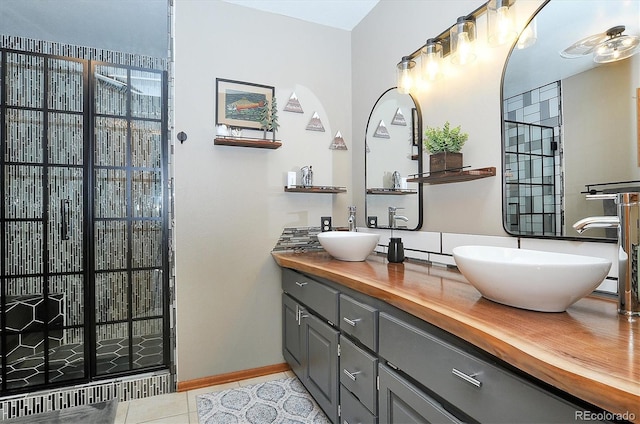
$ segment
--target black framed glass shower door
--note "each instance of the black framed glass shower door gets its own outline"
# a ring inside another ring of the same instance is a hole
[[[167,282],[168,252],[166,212],[166,94],[164,73],[92,63],[88,61],[5,50],[0,61],[0,122],[2,197],[0,224],[1,237],[0,394],[89,381],[97,378],[168,367],[169,362]]]

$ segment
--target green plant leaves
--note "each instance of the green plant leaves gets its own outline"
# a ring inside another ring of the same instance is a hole
[[[463,133],[460,125],[452,129],[450,127],[450,123],[447,121],[442,128],[436,127],[427,127],[424,133],[425,137],[423,144],[425,149],[430,153],[450,152],[455,153],[459,152],[468,138],[468,133]]]

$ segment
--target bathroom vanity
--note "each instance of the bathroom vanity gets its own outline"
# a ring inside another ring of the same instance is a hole
[[[283,308],[283,354],[292,369],[334,423],[381,422],[544,422],[607,421],[618,418],[640,422],[640,386],[639,323],[617,316],[615,300],[590,297],[581,300],[562,313],[540,313],[500,305],[483,298],[456,270],[413,263],[389,264],[382,257],[373,255],[363,262],[341,262],[322,252],[307,253],[272,253],[276,261],[282,268]]]

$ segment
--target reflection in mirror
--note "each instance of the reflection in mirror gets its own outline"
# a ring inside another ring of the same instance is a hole
[[[370,114],[367,126],[365,147],[366,209],[367,227],[389,228],[389,206],[398,208],[397,215],[406,217],[408,221],[396,220],[396,229],[417,230],[422,226],[422,184],[406,182],[408,177],[422,172],[421,137],[421,115],[419,106],[410,94],[400,94],[396,88],[391,88],[383,93],[375,104]],[[375,217],[378,224],[372,224],[370,217]]]
[[[640,35],[640,1],[596,0],[588,2],[549,0],[530,23],[537,26],[537,41],[531,46],[520,50],[515,45],[505,66],[502,91],[503,107],[503,219],[505,230],[511,234],[539,237],[554,237],[616,239],[616,229],[602,229],[582,237],[572,227],[573,223],[584,217],[617,214],[612,200],[586,200],[585,193],[588,185],[600,192],[640,190],[640,171],[637,160],[638,124],[636,100],[640,79],[640,55],[607,64],[594,63],[591,51],[581,50],[571,58],[561,57],[560,52],[578,43],[596,34],[605,34],[609,28],[624,24],[627,35]]]

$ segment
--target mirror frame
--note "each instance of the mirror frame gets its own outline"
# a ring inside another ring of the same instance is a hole
[[[612,238],[581,236],[580,237],[572,236],[543,235],[523,234],[515,234],[507,229],[506,214],[507,210],[506,199],[506,180],[505,176],[506,170],[505,156],[506,140],[504,110],[504,85],[505,77],[509,61],[517,45],[518,38],[516,38],[511,47],[504,63],[501,79],[500,90],[500,118],[501,140],[501,180],[502,190],[501,195],[502,199],[501,218],[502,226],[507,235],[514,237],[523,238],[551,240],[573,241],[588,242],[611,243],[617,243],[617,238]],[[551,0],[545,0],[535,11],[527,21],[525,27],[530,24]]]
[[[411,112],[411,128],[417,138],[416,141],[418,147],[417,160],[418,168],[416,174],[421,175],[423,172],[423,160],[422,113],[419,102],[411,93],[405,94],[410,97],[416,110],[417,122],[414,122],[414,114]],[[369,228],[388,229],[388,227],[370,227],[366,221],[368,215],[367,196],[372,196],[367,191],[367,136],[372,116],[377,106],[386,94],[393,90],[398,90],[395,86],[384,91],[378,98],[374,104],[369,115],[365,129],[364,162],[365,213],[365,226]],[[417,231],[421,229],[423,224],[423,183],[419,182],[417,187],[418,205],[417,204],[418,212],[418,221],[416,227],[412,228],[394,228],[394,231],[402,230],[403,231]]]

